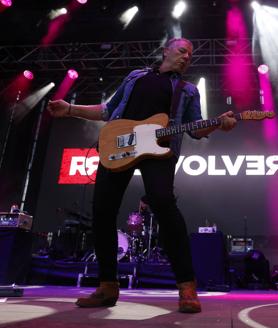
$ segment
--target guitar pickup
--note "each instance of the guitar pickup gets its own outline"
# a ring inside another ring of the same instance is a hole
[[[126,134],[118,136],[117,137],[117,147],[120,148],[131,146],[137,145],[136,144],[136,133],[128,133],[130,134]]]
[[[137,152],[135,151],[126,151],[128,152],[124,152],[115,154],[110,154],[108,157],[109,161],[113,161],[122,159],[131,157],[135,157]]]

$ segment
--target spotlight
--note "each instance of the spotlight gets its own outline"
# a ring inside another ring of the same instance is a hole
[[[66,13],[68,12],[66,8],[61,8],[59,9],[53,10],[52,9],[48,15],[49,19],[53,20],[54,19],[62,15],[68,14]]]
[[[252,1],[251,4],[250,4],[253,9],[254,10],[258,10],[260,8],[260,4],[256,1]]]
[[[66,8],[61,8],[60,11],[61,14],[67,14],[67,12],[68,12]]]
[[[180,1],[176,3],[172,12],[172,16],[177,19],[181,17],[182,13],[183,14],[187,7],[186,3],[184,1]]]
[[[140,9],[136,6],[134,6],[132,7],[127,10],[121,15],[119,19],[120,19],[120,21],[124,24],[124,28],[126,28],[132,20],[136,14],[139,10]]]
[[[73,69],[69,69],[67,73],[70,79],[74,80],[78,78],[78,74],[77,71],[76,71]]]
[[[6,7],[8,7],[12,6],[12,0],[0,0],[1,4]]]
[[[258,67],[258,71],[260,74],[264,74],[268,73],[269,69],[269,67],[267,65],[263,64]]]
[[[32,72],[28,70],[25,70],[23,73],[24,77],[29,80],[33,80],[34,76]]]
[[[79,2],[81,4],[86,4],[87,2],[87,0],[77,0],[77,2]]]
[[[200,95],[200,99],[202,111],[202,115],[204,119],[207,119],[208,117],[207,103],[206,90],[206,81],[204,77],[201,77],[197,85],[197,87],[199,91]]]

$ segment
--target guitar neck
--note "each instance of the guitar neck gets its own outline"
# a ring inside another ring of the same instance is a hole
[[[170,136],[183,133],[197,130],[221,125],[221,119],[219,118],[215,118],[211,119],[203,120],[191,122],[179,125],[171,125],[165,128],[161,128],[156,130],[156,136],[157,138]],[[242,119],[241,113],[236,113],[235,115],[234,113],[234,118],[239,121],[239,120],[243,120]]]

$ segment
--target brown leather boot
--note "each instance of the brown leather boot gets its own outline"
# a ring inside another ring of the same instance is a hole
[[[100,286],[96,289],[96,291],[86,298],[78,298],[75,304],[80,307],[107,307],[114,306],[116,303],[118,299],[119,295],[119,283],[115,281],[116,282],[112,281],[113,282],[100,282]]]
[[[201,312],[201,305],[197,295],[196,288],[196,282],[194,281],[188,281],[190,282],[185,282],[177,284],[177,286],[179,290],[179,312],[188,313],[196,313]]]

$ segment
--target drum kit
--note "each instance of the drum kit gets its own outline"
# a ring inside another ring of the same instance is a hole
[[[127,233],[120,230],[118,230],[118,261],[125,262],[155,262],[164,263],[168,261],[162,250],[159,246],[159,227],[158,223],[154,219],[154,215],[150,213],[144,215],[139,212],[133,212],[129,214],[127,222]]]
[[[159,263],[168,263],[167,257],[159,246],[159,226],[154,218],[154,215],[150,212],[143,211],[139,212],[133,212],[128,215],[127,224],[127,231],[117,230],[118,240],[118,251],[117,258],[119,262],[127,262],[140,263],[144,262]],[[93,245],[88,241],[92,239],[92,235],[91,219],[67,209],[59,209],[59,214],[62,214],[63,222],[63,228],[56,233],[50,232],[47,235],[47,243],[43,251],[55,258],[81,259],[87,262],[96,261],[96,258]],[[40,248],[39,253],[42,252]]]

